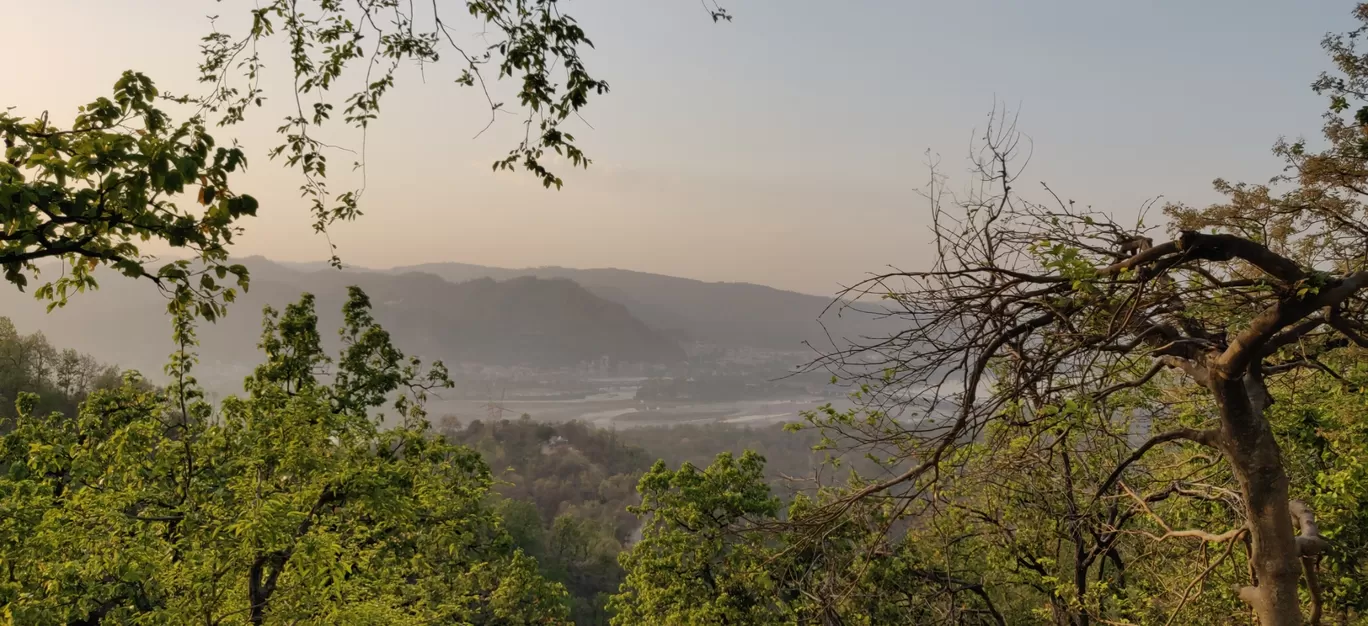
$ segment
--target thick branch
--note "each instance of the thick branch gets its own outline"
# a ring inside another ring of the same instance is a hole
[[[1303,502],[1299,500],[1293,500],[1288,503],[1295,527],[1300,528],[1300,534],[1297,538],[1297,544],[1301,556],[1318,556],[1328,547],[1328,543],[1320,534],[1314,512]]]
[[[1152,247],[1129,258],[1098,270],[1099,275],[1112,275],[1127,270],[1156,263],[1172,254],[1180,253],[1186,258],[1198,260],[1225,261],[1238,258],[1247,262],[1280,281],[1290,284],[1306,277],[1305,272],[1293,261],[1254,241],[1230,234],[1207,234],[1190,231],[1184,231],[1178,240],[1168,242]]]
[[[1163,364],[1173,368],[1181,370],[1199,384],[1205,386],[1209,385],[1210,377],[1210,372],[1206,367],[1193,360],[1174,356],[1165,355],[1160,357],[1159,361]]]
[[[1349,321],[1344,319],[1337,308],[1332,309],[1331,315],[1328,321],[1329,325],[1334,328],[1359,347],[1368,348],[1368,340],[1362,335],[1351,325]]]
[[[1155,262],[1166,256],[1181,251],[1177,241],[1171,241],[1147,249],[1129,258],[1098,270],[1098,274],[1105,276],[1117,274],[1123,271],[1135,268]]]
[[[1328,542],[1320,535],[1314,512],[1303,501],[1293,500],[1288,503],[1294,525],[1301,531],[1296,540],[1311,601],[1311,614],[1307,623],[1314,625],[1319,625],[1322,614],[1322,590],[1318,576],[1319,555],[1328,547]]]
[[[1308,333],[1326,323],[1326,319],[1322,317],[1310,317],[1274,336],[1268,341],[1263,350],[1263,355],[1271,355],[1282,347],[1296,342]]]
[[[1252,320],[1248,327],[1237,335],[1226,350],[1217,360],[1218,369],[1225,378],[1232,379],[1244,372],[1252,360],[1263,353],[1265,345],[1276,333],[1319,309],[1337,305],[1368,285],[1368,272],[1360,272],[1329,285],[1310,297],[1285,299],[1270,307]]]
[[[1238,258],[1247,262],[1269,275],[1287,284],[1304,279],[1307,275],[1296,262],[1274,252],[1265,246],[1249,239],[1232,234],[1208,234],[1191,231],[1184,231],[1179,240],[1180,247],[1193,257],[1213,261],[1225,261]]]

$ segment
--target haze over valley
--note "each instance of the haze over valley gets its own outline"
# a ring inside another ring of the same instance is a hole
[[[437,392],[430,402],[434,414],[461,420],[513,418],[526,413],[545,421],[581,420],[606,427],[715,422],[758,425],[798,419],[800,412],[830,401],[844,406],[844,391],[830,385],[826,373],[794,373],[837,342],[881,332],[879,319],[843,308],[834,299],[742,283],[714,283],[619,269],[501,268],[445,263],[377,270],[351,267],[339,271],[325,263],[277,263],[259,256],[239,261],[251,272],[250,289],[232,304],[226,317],[199,327],[200,380],[214,394],[233,394],[260,361],[261,307],[282,310],[306,292],[315,295],[320,329],[338,329],[348,286],[361,287],[373,302],[377,320],[417,357],[443,361],[453,372],[456,388]],[[44,303],[23,298],[5,299],[0,308],[19,327],[65,338],[99,360],[144,372],[156,381],[174,347],[164,312],[165,300],[154,285],[104,272],[101,289],[80,296],[89,305],[45,311]],[[323,332],[323,344],[333,353],[340,344],[333,332]],[[103,332],[111,324],[122,329],[117,333]]]

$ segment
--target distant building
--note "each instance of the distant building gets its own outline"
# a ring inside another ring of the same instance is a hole
[[[543,445],[541,451],[543,455],[548,455],[553,453],[560,449],[569,447],[569,441],[561,435],[554,435]]]

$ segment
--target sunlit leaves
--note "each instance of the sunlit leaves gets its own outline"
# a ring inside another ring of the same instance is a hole
[[[782,624],[788,611],[778,600],[774,582],[765,570],[766,551],[762,537],[747,527],[747,523],[775,518],[780,506],[763,480],[764,459],[749,451],[738,458],[722,453],[710,467],[701,470],[687,464],[675,471],[658,462],[639,482],[642,504],[631,509],[643,518],[642,540],[619,559],[628,575],[621,592],[610,601],[615,624],[661,623],[666,624],[702,624],[723,623]]]
[[[231,191],[229,176],[247,164],[240,148],[218,146],[198,116],[176,125],[157,105],[159,95],[150,78],[127,71],[115,84],[112,98],[100,98],[81,108],[70,129],[55,128],[44,115],[31,120],[0,112],[0,135],[5,145],[5,165],[0,168],[0,217],[5,225],[0,235],[0,263],[8,281],[22,291],[40,273],[42,260],[60,261],[60,266],[45,269],[58,277],[40,285],[34,295],[63,307],[72,295],[97,287],[94,271],[107,265],[125,275],[153,280],[171,297],[170,308],[191,310],[211,319],[222,314],[226,284],[201,282],[199,276],[225,268],[235,275],[239,288],[247,288],[245,270],[224,265],[240,218],[254,214],[257,200]],[[185,258],[153,270],[154,258],[140,251],[140,242],[159,239]]]
[[[32,396],[20,398],[18,420],[6,421],[0,441],[0,512],[0,561],[8,566],[0,590],[0,604],[14,623],[259,624],[562,624],[567,614],[563,588],[540,577],[535,562],[517,552],[486,499],[493,478],[478,454],[435,436],[421,419],[387,430],[364,414],[340,414],[333,405],[337,390],[315,378],[317,330],[309,298],[269,318],[263,340],[267,360],[252,379],[252,395],[209,406],[189,375],[193,359],[178,351],[167,371],[176,382],[160,391],[133,375],[121,388],[95,394],[76,416],[35,414]],[[353,376],[382,376],[383,381],[353,380],[379,392],[396,392],[414,380],[373,370],[354,370]],[[364,295],[353,294],[354,319],[365,315]],[[396,352],[385,336],[372,342],[380,352]]]

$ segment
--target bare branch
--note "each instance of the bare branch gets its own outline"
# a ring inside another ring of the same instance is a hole
[[[1157,536],[1145,531],[1136,531],[1156,541],[1164,541],[1171,538],[1196,538],[1209,543],[1233,543],[1241,537],[1248,529],[1242,526],[1217,534],[1198,529],[1173,530],[1162,518],[1155,514],[1146,501],[1123,483],[1120,483],[1121,488],[1136,502],[1139,507],[1165,531],[1163,535]]]
[[[1155,435],[1138,447],[1131,455],[1121,462],[1101,484],[1095,493],[1094,500],[1100,498],[1107,493],[1129,466],[1138,461],[1155,446],[1170,442],[1183,440],[1190,441],[1212,448],[1216,448],[1217,433],[1213,431],[1184,428]]]

